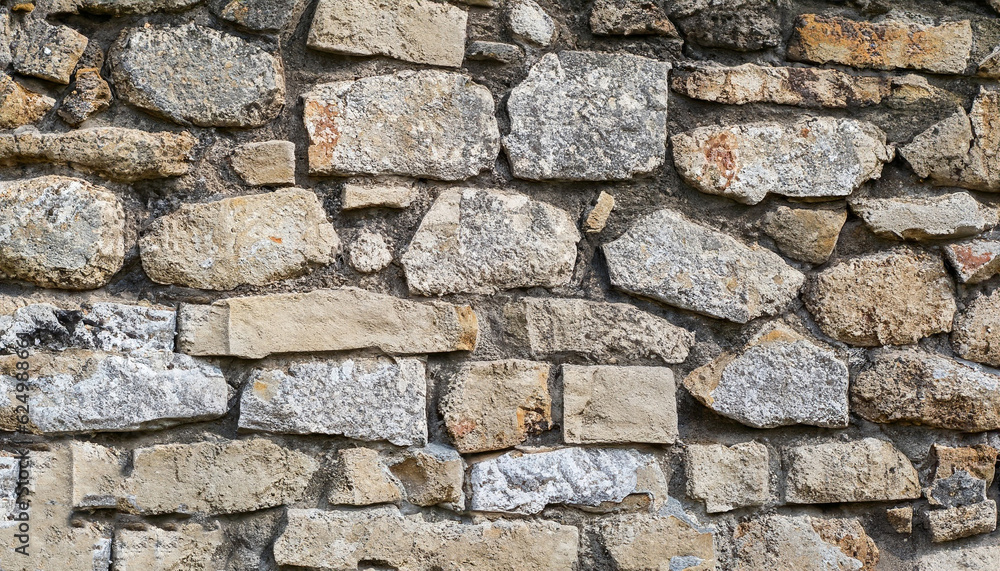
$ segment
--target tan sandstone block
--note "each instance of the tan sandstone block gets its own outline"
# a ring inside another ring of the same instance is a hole
[[[562,365],[562,374],[564,393],[564,414],[563,418],[564,440],[571,444],[639,442],[668,444],[674,442],[678,436],[674,378],[671,369],[663,367],[635,367]]]

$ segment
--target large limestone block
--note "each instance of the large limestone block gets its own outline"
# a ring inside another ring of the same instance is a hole
[[[198,524],[192,523],[169,530],[157,527],[149,527],[143,530],[127,529],[120,529],[116,532],[113,547],[115,556],[114,571],[147,571],[152,569],[167,570],[213,571],[225,568],[227,542],[222,529],[210,530]]]
[[[562,365],[563,400],[563,432],[565,442],[570,444],[619,443],[647,443],[670,444],[678,438],[677,416],[674,377],[672,371],[665,367],[635,367]]]
[[[848,502],[884,501],[920,498],[921,492],[917,473],[909,460],[889,442],[870,438],[854,441],[799,445],[788,450],[785,457],[787,470],[785,500],[789,503],[806,504]]]

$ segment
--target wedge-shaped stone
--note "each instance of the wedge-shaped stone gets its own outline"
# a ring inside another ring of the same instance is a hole
[[[986,501],[986,492],[988,484],[985,480],[973,476],[964,470],[958,470],[948,477],[936,477],[924,490],[924,494],[930,505],[951,508],[973,505]]]
[[[33,123],[41,119],[55,104],[55,100],[47,96],[28,90],[16,82],[6,73],[0,72],[0,129],[12,129]]]
[[[872,366],[858,375],[851,387],[852,411],[871,421],[882,423],[900,422],[968,432],[982,432],[1000,429],[1000,377],[944,357],[916,350],[884,352],[876,357]]]
[[[753,571],[767,569],[794,569],[798,571],[875,571],[879,558],[879,550],[857,519],[824,519],[807,516],[789,516],[773,514],[739,524],[734,532],[735,548],[735,571]]]
[[[463,74],[436,71],[405,71],[394,74],[323,84],[304,95],[304,120],[310,143],[308,150],[310,175],[394,174],[445,180],[464,180],[492,167],[498,155],[500,138],[492,93]]]
[[[79,125],[93,116],[106,110],[110,107],[113,97],[110,85],[102,77],[98,68],[84,68],[75,72],[75,82],[72,90],[63,100],[58,111],[59,116],[66,122],[74,127]]]
[[[690,497],[703,500],[708,513],[724,512],[743,507],[763,505],[772,498],[770,490],[770,470],[767,447],[757,442],[745,442],[729,447],[721,444],[691,445],[687,447],[685,459],[685,470],[687,481],[687,492]]]
[[[461,561],[461,566],[489,571],[516,569],[527,571],[567,571],[576,568],[579,533],[577,528],[546,521],[515,521],[499,520],[475,524],[465,524],[453,521],[428,522],[419,517],[404,517],[394,506],[358,511],[288,510],[288,525],[274,544],[276,564],[318,569],[354,569],[369,561],[378,561],[399,569],[452,569]]]
[[[144,569],[186,569],[196,571],[222,569],[226,566],[226,539],[221,529],[210,530],[198,524],[186,524],[170,530],[157,527],[148,527],[144,530],[120,529],[116,532],[113,546],[115,557],[115,569],[122,571],[136,571]]]
[[[767,122],[703,127],[671,136],[674,163],[680,176],[689,184],[701,192],[728,197],[745,204],[757,204],[770,193],[796,198],[821,200],[850,195],[866,181],[879,178],[884,164],[892,159],[894,152],[886,143],[886,134],[873,124],[851,119],[823,118],[804,118],[791,125]]]
[[[562,365],[563,392],[563,430],[565,443],[574,444],[609,443],[648,443],[671,444],[677,439],[678,433],[674,378],[671,369],[663,367],[582,366]]]
[[[526,79],[512,91],[507,103],[511,124],[510,134],[504,138],[504,146],[514,177],[532,180],[628,180],[640,175],[653,173],[663,165],[666,153],[667,83],[670,64],[632,55],[566,51],[548,54],[532,67]]]
[[[603,246],[609,269],[611,283],[616,287],[628,292],[662,301],[668,304],[707,315],[742,323],[763,315],[772,315],[780,311],[796,297],[805,277],[775,253],[755,245],[750,247],[725,234],[689,221],[676,211],[660,210],[639,220],[617,240]]]
[[[28,18],[17,27],[11,49],[14,69],[20,73],[64,85],[69,84],[72,73],[88,44],[88,38],[70,27],[61,25],[51,25],[43,18]]]
[[[956,354],[962,358],[1000,368],[1000,345],[996,336],[1000,330],[1000,291],[995,291],[989,294],[983,294],[970,301],[955,320],[951,341]]]
[[[922,495],[917,473],[910,461],[890,442],[869,438],[847,442],[832,442],[794,447],[787,451],[785,461],[787,469],[785,500],[789,503],[805,504],[847,502],[884,501],[918,498]]]
[[[815,264],[825,263],[836,247],[840,233],[847,219],[847,211],[843,208],[830,209],[826,208],[792,208],[781,205],[768,213],[763,220],[763,229],[775,242],[779,250],[790,258]]]
[[[964,283],[975,284],[986,280],[1000,272],[1000,240],[992,239],[975,239],[946,245],[942,247],[945,257],[959,278]]]
[[[788,59],[824,64],[835,63],[854,67],[886,70],[897,69],[916,69],[934,73],[957,74],[966,71],[973,44],[973,31],[969,20],[946,22],[937,25],[890,19],[878,23],[850,20],[842,17],[805,14],[798,18],[788,49]]]
[[[905,197],[899,198],[858,198],[850,201],[851,209],[861,218],[876,235],[901,239],[919,240],[960,238],[978,234],[998,223],[997,209],[982,205],[969,193],[961,192],[934,197],[922,198]]]
[[[327,497],[330,504],[341,505],[364,506],[382,503],[398,503],[402,498],[402,491],[400,485],[379,457],[378,451],[370,448],[355,447],[338,450],[334,479]]]
[[[233,153],[230,159],[232,167],[248,185],[254,186],[277,185],[289,185],[295,183],[295,145],[292,141],[274,140],[269,141],[249,143],[239,146]]]
[[[342,245],[333,226],[328,221],[319,197],[311,191],[294,188],[262,194],[230,198],[208,203],[183,205],[178,211],[155,220],[139,243],[143,269],[154,282],[215,290],[228,290],[243,284],[263,285],[304,274],[311,268],[333,262]]]
[[[350,438],[373,441],[386,440],[398,445],[423,445],[427,438],[425,365],[418,359],[379,357],[335,360],[271,361],[253,369],[246,380],[241,399],[239,425],[241,429],[282,433],[343,435]]]
[[[393,2],[378,0],[321,0],[317,6],[306,44],[315,50],[350,55],[381,55],[416,63],[456,67],[460,67],[464,58],[467,12],[453,5],[423,0],[404,0]]]
[[[107,189],[80,179],[57,176],[44,176],[35,179],[0,182],[0,275],[31,282],[41,286],[76,290],[97,288],[106,285],[123,264],[125,253],[125,215],[121,201]]]
[[[684,381],[684,385],[696,399],[719,414],[756,428],[767,428],[795,424],[806,424],[824,427],[845,427],[849,424],[848,395],[849,375],[847,367],[833,351],[820,347],[782,323],[766,327],[739,352],[724,354],[708,364],[693,371]]]
[[[938,510],[930,510],[927,514],[927,521],[933,542],[945,542],[995,531],[997,526],[997,503],[992,500],[986,500],[972,505],[949,508]]]
[[[952,320],[957,308],[950,281],[939,257],[908,249],[899,249],[851,258],[834,265],[811,278],[803,293],[804,302],[825,334],[849,344],[860,346],[901,345],[913,344],[923,337],[952,330]]]
[[[454,449],[438,444],[430,444],[426,447],[408,449],[400,460],[389,467],[390,471],[401,483],[405,489],[407,502],[422,506],[440,505],[463,512],[465,507],[464,482],[466,465],[460,454]]]
[[[14,165],[28,163],[52,163],[67,164],[82,171],[94,173],[115,181],[126,182],[184,175],[191,167],[189,154],[198,140],[188,133],[151,132],[115,127],[102,127],[77,130],[66,133],[40,133],[34,130],[24,130],[9,134],[0,134],[0,165]]]
[[[16,310],[11,314],[0,316],[0,355],[15,353],[20,347],[20,341],[25,338],[31,340],[32,350],[61,351],[72,348],[111,352],[173,351],[176,328],[176,313],[174,309],[164,307],[104,302],[80,305],[79,309],[67,310],[45,303],[27,305]]]
[[[454,293],[494,293],[498,290],[527,287],[553,287],[567,284],[571,278],[577,255],[576,243],[581,239],[575,223],[567,212],[542,202],[532,200],[525,195],[500,191],[456,188],[444,191],[424,218],[402,259],[410,292],[427,296]]]
[[[597,527],[603,547],[607,550],[617,569],[621,571],[671,570],[678,569],[685,571],[715,571],[717,567],[712,531],[698,527],[686,514],[663,510],[658,514],[623,514],[603,519]]]
[[[421,303],[354,288],[344,288],[309,292],[230,298],[207,305],[182,305],[178,315],[179,326],[178,349],[192,355],[224,355],[255,359],[276,353],[288,353],[376,348],[395,354],[417,354],[473,350],[479,332],[476,316],[470,306],[457,306],[441,302]]]

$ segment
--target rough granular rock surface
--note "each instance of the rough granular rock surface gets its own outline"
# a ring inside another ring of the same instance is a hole
[[[380,234],[368,231],[362,231],[350,246],[349,257],[349,262],[353,268],[362,273],[371,273],[379,271],[388,266],[393,260],[393,254],[384,237]]]
[[[997,503],[992,500],[986,500],[976,504],[938,510],[932,510],[927,513],[927,522],[933,542],[946,542],[995,531],[997,526]]]
[[[735,569],[742,571],[787,567],[802,571],[875,571],[879,558],[879,552],[874,542],[866,533],[860,522],[856,520],[830,520],[804,516],[790,516],[773,514],[742,523],[735,530],[737,555]]]
[[[658,35],[678,37],[678,32],[664,10],[655,3],[642,0],[597,0],[592,8],[589,21],[591,30],[594,34],[611,35]]]
[[[0,128],[5,129],[16,128],[36,122],[44,116],[55,104],[55,100],[42,94],[26,89],[5,73],[0,72]]]
[[[58,111],[59,116],[70,125],[77,126],[95,115],[107,110],[110,106],[113,97],[110,85],[102,78],[98,69],[94,68],[79,69],[75,74],[73,90],[63,101]]]
[[[672,371],[665,367],[584,366],[562,365],[563,391],[563,424],[564,440],[570,444],[583,444],[633,442],[666,444],[676,441],[678,434],[674,379]]]
[[[982,282],[1000,273],[1000,241],[993,239],[974,239],[946,245],[942,248],[945,257],[961,282],[973,284]]]
[[[918,498],[922,495],[917,473],[910,461],[890,442],[873,438],[866,438],[861,440],[802,445],[788,449],[784,461],[787,470],[785,500],[789,503],[811,504],[816,503],[883,501]]]
[[[858,198],[850,201],[852,210],[863,219],[875,234],[902,239],[920,240],[958,238],[976,235],[998,224],[998,214],[996,209],[982,205],[971,194],[963,192],[927,198]]]
[[[995,291],[987,295],[981,295],[972,300],[956,317],[951,339],[953,347],[957,355],[963,358],[995,367],[1000,367],[1000,292]]]
[[[438,444],[431,444],[425,447],[408,449],[403,459],[389,466],[391,472],[403,486],[407,501],[416,505],[425,506],[441,505],[456,510],[464,510],[465,506],[464,484],[466,465],[461,455],[454,449]]]
[[[29,18],[25,23],[17,27],[13,43],[10,43],[14,69],[20,73],[64,85],[69,84],[73,70],[83,54],[88,44],[88,38],[72,28],[61,25],[51,25],[42,18]]]
[[[704,500],[706,511],[710,513],[726,512],[737,508],[762,505],[771,500],[769,463],[767,447],[757,442],[747,442],[728,447],[722,444],[690,445],[686,450],[685,466],[689,497]]]
[[[343,505],[364,506],[383,503],[398,503],[402,498],[402,492],[399,485],[386,466],[380,459],[378,451],[373,449],[357,447],[338,450],[336,462],[336,475],[333,487],[328,494],[330,504]]]
[[[649,569],[679,569],[683,571],[712,571],[718,568],[713,542],[713,533],[700,527],[682,514],[675,514],[668,510],[658,514],[632,514],[610,517],[600,523],[598,529],[602,546],[608,551],[617,568],[622,571],[639,571]]]
[[[232,168],[251,186],[275,185],[286,185],[295,183],[295,144],[289,141],[267,141],[256,143],[249,143],[236,149],[231,158]]]
[[[551,17],[533,0],[513,0],[510,5],[507,16],[511,32],[515,39],[524,44],[546,47],[552,43],[556,33],[555,24]]]
[[[165,569],[189,569],[193,571],[205,571],[224,567],[225,561],[226,540],[222,529],[209,530],[198,524],[188,524],[172,530],[155,527],[139,530],[125,529],[116,534],[113,546],[116,568],[123,570],[160,568]]]
[[[670,3],[670,13],[688,41],[707,47],[725,48],[742,51],[755,50],[779,45],[782,36],[780,12],[783,2],[779,0],[680,0]]]

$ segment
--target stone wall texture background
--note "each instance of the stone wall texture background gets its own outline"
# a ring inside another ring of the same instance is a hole
[[[782,571],[996,571],[1000,569],[996,469],[1000,434],[1000,68],[1000,1],[978,0],[0,0],[0,571],[251,571],[304,569]]]

